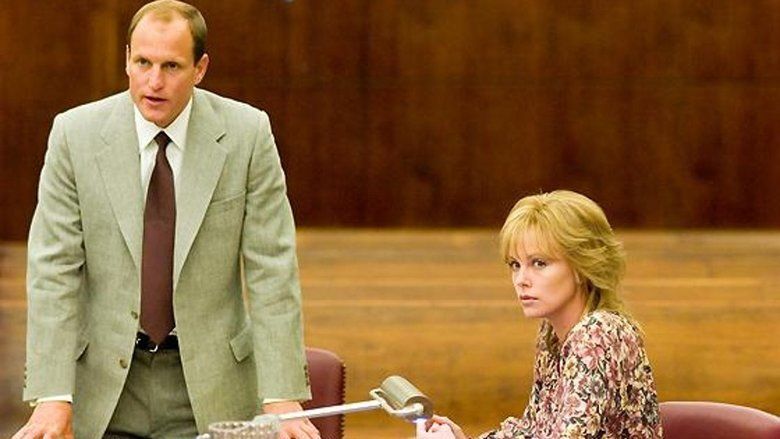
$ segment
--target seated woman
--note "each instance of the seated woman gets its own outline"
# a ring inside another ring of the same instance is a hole
[[[528,404],[521,418],[510,417],[503,422],[499,429],[482,434],[481,439],[536,438],[661,438],[662,434],[657,397],[651,367],[644,349],[641,333],[617,294],[624,269],[624,254],[601,208],[587,197],[570,191],[556,191],[522,198],[512,209],[500,233],[500,249],[511,271],[512,282],[525,316],[542,319],[537,340],[533,384]],[[464,439],[468,437],[457,424],[445,417],[435,416],[427,424],[418,426],[418,439],[450,438]]]

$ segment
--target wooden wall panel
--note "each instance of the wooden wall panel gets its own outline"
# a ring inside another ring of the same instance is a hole
[[[516,199],[526,193],[564,187],[586,192],[603,204],[617,225],[639,227],[778,227],[780,218],[780,127],[776,122],[780,116],[780,30],[780,3],[764,1],[596,1],[431,0],[426,2],[277,0],[200,1],[194,1],[206,15],[210,30],[209,50],[212,61],[204,87],[266,109],[270,114],[288,177],[290,193],[299,224],[313,226],[445,226],[496,225]],[[49,3],[0,0],[0,239],[24,238],[35,201],[35,188],[52,116],[63,109],[125,88],[123,43],[127,22],[143,1],[76,0],[64,8]]]

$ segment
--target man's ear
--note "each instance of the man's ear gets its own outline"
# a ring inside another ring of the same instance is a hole
[[[126,73],[129,77],[130,63],[130,50],[129,45],[126,45],[126,57],[125,62],[126,60],[125,71]]]
[[[204,53],[200,59],[195,66],[196,71],[195,82],[196,85],[200,83],[203,79],[205,75],[208,68],[209,63],[209,59],[208,54]]]

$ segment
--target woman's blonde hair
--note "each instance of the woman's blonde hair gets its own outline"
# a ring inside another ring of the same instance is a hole
[[[559,190],[525,197],[516,203],[510,212],[500,232],[500,255],[507,261],[516,256],[516,250],[526,233],[532,233],[544,252],[566,259],[581,282],[585,283],[587,298],[585,313],[597,310],[607,310],[621,315],[634,323],[618,294],[621,281],[625,268],[625,256],[622,245],[617,239],[602,209],[588,197],[568,190]]]

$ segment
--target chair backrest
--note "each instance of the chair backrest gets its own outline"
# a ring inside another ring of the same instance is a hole
[[[345,367],[343,362],[335,353],[322,349],[307,347],[306,352],[312,396],[312,400],[303,404],[304,409],[310,409],[345,404]],[[344,430],[344,415],[334,415],[326,417],[311,419],[312,423],[318,428],[322,439],[342,439]]]
[[[664,439],[731,439],[735,438],[748,439],[780,439],[780,417],[762,411],[754,408],[723,403],[690,401],[671,401],[660,403],[660,414],[664,431]]]

